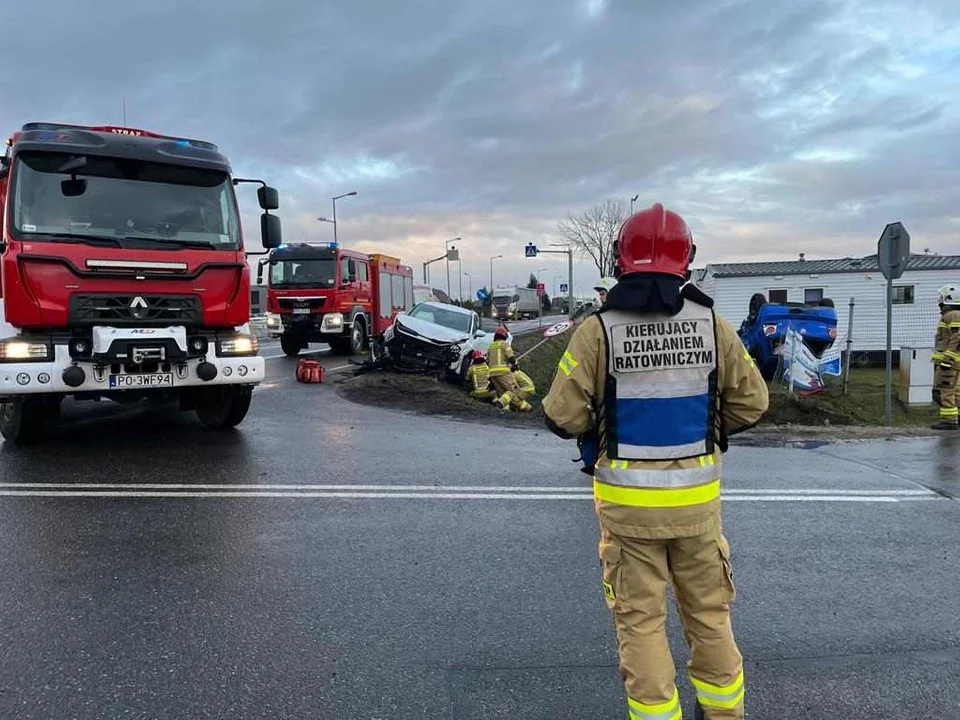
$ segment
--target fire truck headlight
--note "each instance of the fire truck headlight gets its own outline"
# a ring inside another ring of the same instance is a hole
[[[12,362],[21,361],[46,361],[52,359],[51,347],[49,343],[34,341],[26,341],[13,338],[0,341],[0,361]]]
[[[281,318],[279,314],[268,313],[266,321],[266,325],[267,329],[272,330],[280,329],[281,325]]]
[[[337,331],[343,328],[344,322],[343,314],[338,313],[332,313],[325,316],[323,320],[323,328],[326,330],[330,330]]]
[[[218,355],[223,356],[245,356],[256,355],[259,351],[259,342],[256,337],[245,335],[237,335],[229,338],[221,339],[218,346]]]

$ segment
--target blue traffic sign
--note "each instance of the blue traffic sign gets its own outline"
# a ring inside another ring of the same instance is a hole
[[[483,301],[487,298],[489,294],[486,288],[481,288],[476,291],[476,296],[479,301]]]
[[[564,293],[568,292],[568,284],[566,283],[561,283],[559,286],[561,294],[562,293]]]
[[[525,257],[537,257],[538,251],[537,246],[532,243],[528,243],[525,249]]]

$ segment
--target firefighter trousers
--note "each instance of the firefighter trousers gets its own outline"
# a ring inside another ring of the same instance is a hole
[[[960,411],[958,411],[958,395],[960,395],[960,375],[955,368],[945,368],[938,365],[935,369],[933,393],[935,402],[939,407],[939,420],[944,423],[957,424],[960,419]]]
[[[666,634],[667,588],[672,583],[686,640],[691,649],[688,671],[705,718],[712,720],[744,720],[744,685],[742,658],[733,636],[729,607],[736,594],[730,562],[729,546],[719,526],[704,535],[660,540],[645,540],[617,535],[601,525],[600,552],[607,605],[612,610],[619,649],[620,670],[624,681],[632,720],[679,720],[681,713],[673,659]]]
[[[504,409],[511,408],[515,410],[527,411],[532,410],[532,406],[521,396],[519,387],[515,378],[511,373],[507,373],[489,377],[495,398],[495,402],[501,405]]]

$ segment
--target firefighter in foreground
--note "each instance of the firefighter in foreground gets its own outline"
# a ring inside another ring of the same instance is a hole
[[[480,350],[474,350],[471,354],[471,358],[472,362],[467,373],[467,387],[472,398],[480,400],[489,400],[493,398],[494,394],[491,388],[489,374],[489,370],[484,353]]]
[[[735,596],[728,542],[722,532],[720,497],[721,464],[728,437],[757,423],[768,406],[768,388],[732,327],[712,310],[713,301],[687,281],[695,250],[692,235],[682,217],[657,204],[628,218],[621,227],[615,247],[618,284],[610,291],[605,307],[583,322],[571,339],[544,404],[547,426],[560,437],[579,440],[586,472],[593,475],[604,592],[615,621],[621,667],[632,720],[676,720],[682,717],[672,658],[665,630],[667,585],[672,582],[691,655],[688,670],[698,700],[695,718],[744,719],[744,680],[741,656],[733,636],[729,607]]]
[[[508,341],[508,335],[506,329],[501,326],[496,330],[493,341],[490,345],[487,352],[487,364],[489,368],[490,382],[495,395],[493,402],[504,410],[509,409],[524,411],[532,411],[532,405],[523,398],[511,367],[515,364],[516,358],[514,350]]]
[[[936,365],[934,375],[933,399],[939,407],[939,422],[932,428],[944,430],[959,430],[958,403],[960,392],[960,317],[960,288],[950,285],[939,288],[939,303],[941,314],[936,335],[933,361]]]

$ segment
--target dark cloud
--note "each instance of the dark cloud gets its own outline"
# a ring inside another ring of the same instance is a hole
[[[56,0],[12,5],[4,15],[7,72],[0,82],[0,119],[9,130],[34,119],[119,123],[125,95],[128,124],[215,141],[228,153],[239,173],[265,177],[281,189],[285,230],[291,239],[327,237],[331,228],[313,218],[329,214],[330,196],[354,189],[360,194],[338,205],[341,237],[365,246],[391,249],[417,265],[457,234],[464,237],[465,269],[486,277],[490,254],[504,253],[503,273],[521,279],[530,271],[519,255],[526,241],[551,242],[557,219],[607,198],[660,200],[690,214],[705,260],[793,253],[800,237],[810,254],[838,254],[838,243],[869,253],[881,226],[896,216],[939,252],[960,252],[951,188],[957,186],[958,115],[954,97],[959,78],[960,4],[947,0],[925,2],[846,0],[774,4],[761,0],[528,0],[315,3],[303,0],[136,3],[107,0],[85,4]],[[251,234],[257,227],[252,195],[243,197]],[[562,267],[559,258],[536,264]]]

